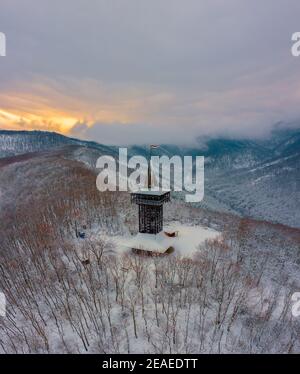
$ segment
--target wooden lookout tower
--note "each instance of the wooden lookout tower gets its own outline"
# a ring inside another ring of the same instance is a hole
[[[157,234],[163,230],[163,204],[170,201],[170,191],[163,192],[165,191],[140,191],[131,194],[131,202],[138,204],[139,210],[139,232],[142,233],[153,234]]]
[[[139,233],[136,237],[132,248],[134,252],[140,253],[141,252],[148,252],[148,254],[155,253],[168,253],[169,243],[166,243],[166,236],[163,232],[163,204],[170,201],[170,191],[151,191],[152,184],[151,177],[151,147],[155,147],[150,145],[150,158],[148,168],[148,189],[138,191],[131,193],[131,202],[138,205],[139,225]]]

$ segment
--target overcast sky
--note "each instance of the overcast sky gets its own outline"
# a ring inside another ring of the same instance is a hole
[[[35,129],[52,130],[79,137],[114,144],[160,142],[186,143],[203,134],[224,134],[236,136],[262,136],[278,121],[294,121],[300,119],[300,58],[291,56],[292,33],[300,30],[300,0],[87,0],[0,0],[0,31],[7,35],[7,57],[0,57],[0,129]]]

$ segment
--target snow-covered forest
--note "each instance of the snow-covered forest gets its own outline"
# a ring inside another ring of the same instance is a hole
[[[291,315],[291,295],[300,288],[300,249],[299,230],[287,227],[193,207],[175,199],[165,207],[165,222],[170,225],[175,220],[181,224],[194,227],[207,227],[221,232],[220,238],[202,243],[188,257],[177,253],[161,258],[148,258],[118,251],[116,237],[137,233],[137,208],[131,204],[128,193],[99,193],[96,188],[94,171],[79,162],[54,153],[13,162],[3,162],[1,169],[0,290],[7,296],[7,316],[0,319],[0,352],[7,353],[267,353],[300,353],[300,320]],[[77,230],[85,230],[85,239],[76,236]]]

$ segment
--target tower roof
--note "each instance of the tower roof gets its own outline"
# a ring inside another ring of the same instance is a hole
[[[156,191],[146,190],[142,190],[140,191],[132,192],[131,195],[131,202],[138,204],[147,205],[161,205],[165,203],[170,201],[170,191]]]
[[[169,189],[168,191],[164,191],[160,190],[159,191],[143,190],[138,190],[140,191],[131,192],[131,194],[136,194],[148,196],[154,195],[152,196],[162,196],[168,193],[170,193]]]

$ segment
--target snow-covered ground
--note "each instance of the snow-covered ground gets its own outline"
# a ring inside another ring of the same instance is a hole
[[[95,190],[96,175],[91,167],[99,154],[88,149],[71,146],[63,150],[4,160],[0,169],[0,262],[4,264],[0,281],[0,289],[7,297],[7,319],[0,320],[0,353],[200,353],[299,353],[299,319],[291,317],[292,295],[300,289],[299,252],[299,230],[248,219],[241,219],[220,212],[220,200],[231,206],[246,213],[250,210],[259,216],[261,211],[271,219],[279,212],[299,224],[298,191],[296,182],[299,171],[298,159],[289,159],[289,163],[274,164],[257,172],[243,171],[224,175],[218,179],[212,174],[207,190],[210,204],[219,209],[199,209],[174,198],[165,207],[165,232],[180,231],[177,238],[162,237],[176,250],[167,257],[156,258],[133,255],[127,243],[135,238],[138,208],[131,204],[128,194],[98,194]],[[90,261],[80,261],[77,250],[85,256],[91,253]],[[86,232],[85,239],[76,237],[76,229]],[[251,181],[271,174],[252,186]],[[285,167],[290,173],[281,174]],[[213,243],[204,241],[219,238]],[[281,188],[288,185],[291,189]]]
[[[131,248],[135,248],[163,252],[170,247],[174,247],[174,255],[182,257],[192,258],[199,250],[199,245],[203,244],[206,240],[213,240],[221,237],[221,233],[213,229],[201,226],[196,226],[184,225],[179,222],[175,221],[163,227],[165,232],[178,232],[178,236],[173,238],[169,237],[162,232],[156,235],[143,234],[139,234],[136,236],[127,235],[121,236],[113,236],[105,235],[101,231],[101,237],[112,242],[115,253],[120,254],[124,254],[130,252]],[[90,236],[91,241],[99,239],[100,233],[99,231],[95,231]]]

